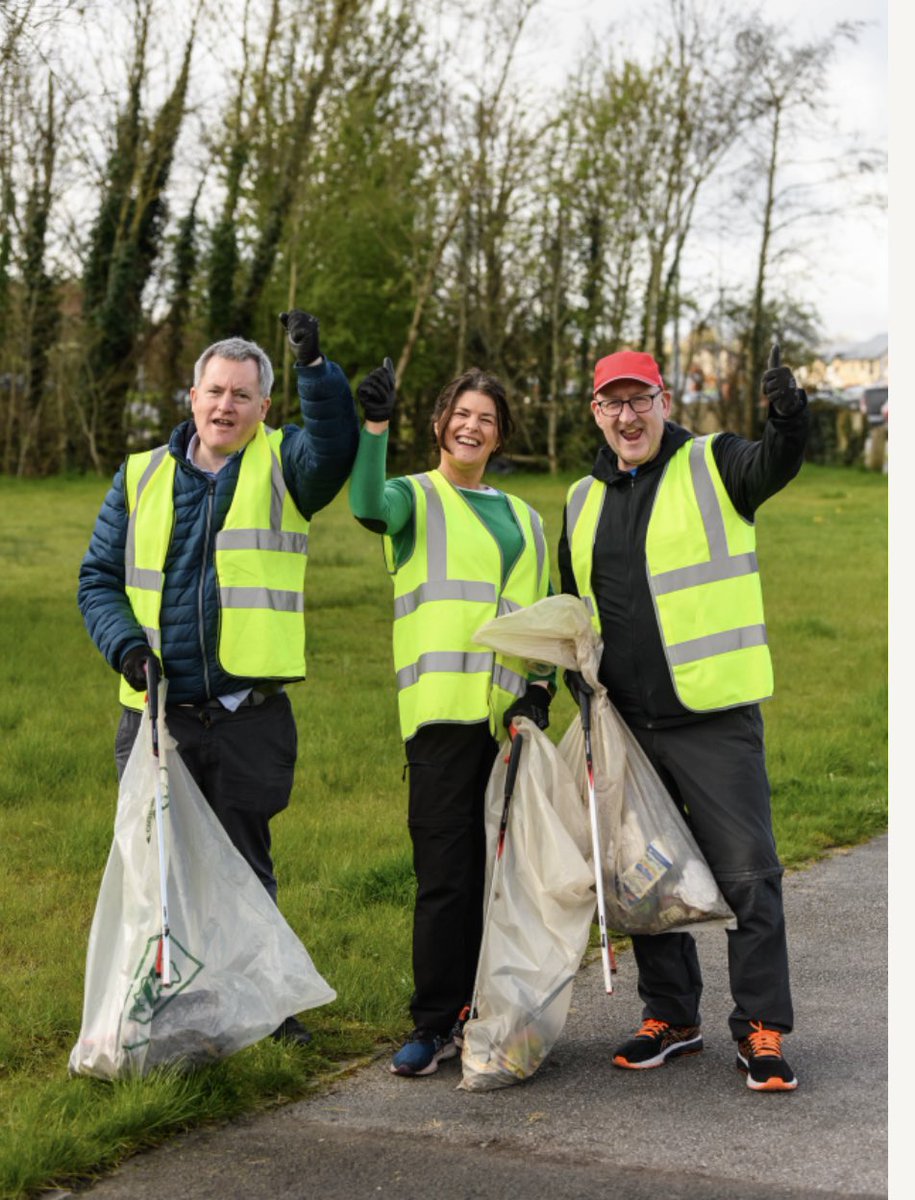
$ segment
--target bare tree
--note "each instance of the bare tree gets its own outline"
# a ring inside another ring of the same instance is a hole
[[[775,255],[785,253],[784,231],[800,222],[807,224],[823,213],[816,196],[826,178],[821,171],[816,190],[793,178],[786,158],[799,135],[807,129],[811,118],[816,118],[818,136],[822,137],[827,113],[824,83],[842,41],[855,41],[859,35],[861,23],[839,22],[823,38],[797,44],[787,29],[757,19],[737,39],[743,70],[755,83],[753,100],[754,136],[747,172],[756,183],[759,197],[759,247],[752,296],[743,383],[743,424],[748,436],[758,435],[761,425],[759,384],[768,358],[768,344],[775,331],[766,319],[770,272]],[[846,162],[833,160],[828,173],[834,180],[847,172]],[[860,151],[850,159],[854,166],[869,169],[871,156]]]
[[[317,107],[330,80],[335,56],[339,45],[365,7],[367,0],[330,0],[327,13],[309,14],[315,47],[315,62],[308,74],[306,85],[296,92],[292,125],[285,133],[284,155],[274,194],[262,218],[255,244],[236,297],[230,321],[231,331],[243,335],[251,334],[257,304],[270,277],[285,228],[291,214],[307,151],[314,133]]]

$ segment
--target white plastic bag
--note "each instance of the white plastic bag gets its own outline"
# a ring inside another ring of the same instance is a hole
[[[161,923],[157,828],[153,806],[159,765],[153,754],[148,709],[121,781],[113,842],[100,889],[88,944],[82,1028],[69,1060],[69,1072],[109,1079],[148,1072],[154,1066],[211,1062],[251,1045],[275,1030],[288,1015],[331,1002],[337,996],[315,968],[308,953],[228,837],[187,770],[160,717],[159,742],[169,781],[164,813],[172,983],[164,988],[155,970]],[[159,713],[164,713],[165,683],[159,691]]]
[[[583,807],[573,777],[548,737],[524,717],[515,723],[524,744],[510,803],[502,860],[496,862],[496,849],[504,799],[507,754],[500,752],[489,780],[486,797],[488,868],[486,891],[488,905],[475,987],[474,1015],[464,1026],[461,1088],[475,1092],[504,1087],[529,1077],[537,1070],[561,1033],[567,1017],[573,982],[587,945],[595,898],[592,869],[586,858],[590,844],[588,813]]]
[[[602,854],[607,927],[621,933],[655,934],[705,922],[734,919],[684,819],[651,764],[609,700],[597,676],[603,647],[580,598],[559,594],[489,622],[474,635],[474,640],[501,651],[578,670],[594,690],[591,704],[592,746],[595,788]],[[588,795],[583,733],[580,720],[575,718],[563,738],[558,749],[572,771],[580,796]]]

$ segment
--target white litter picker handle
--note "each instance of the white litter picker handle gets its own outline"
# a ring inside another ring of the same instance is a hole
[[[605,988],[607,995],[613,994],[612,967],[607,929],[605,897],[603,879],[603,864],[594,780],[593,759],[591,742],[590,697],[588,693],[580,692],[580,709],[584,738],[592,844],[600,946]]]
[[[169,987],[171,983],[170,954],[170,937],[167,884],[168,868],[165,844],[165,822],[164,811],[168,803],[169,793],[167,767],[160,751],[159,726],[159,662],[152,654],[146,661],[149,714],[151,723],[153,753],[156,760],[155,814],[158,855],[160,902],[161,912],[161,930],[157,952],[155,969],[162,987]]]

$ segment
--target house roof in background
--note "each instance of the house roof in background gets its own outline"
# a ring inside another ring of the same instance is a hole
[[[885,332],[874,336],[866,341],[853,343],[834,343],[823,346],[820,353],[824,361],[828,362],[834,359],[855,360],[868,360],[877,359],[887,354],[888,350],[888,336]]]

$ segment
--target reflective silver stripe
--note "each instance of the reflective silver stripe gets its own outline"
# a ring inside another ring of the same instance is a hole
[[[655,595],[663,595],[691,587],[756,573],[758,569],[758,560],[754,551],[730,557],[722,561],[713,561],[675,569],[655,575],[652,581],[652,585]]]
[[[708,635],[673,645],[668,647],[668,657],[672,666],[677,666],[733,651],[767,645],[766,625],[758,624]]]
[[[424,473],[415,477],[418,484],[422,487],[426,497],[426,549],[428,576],[429,580],[444,580],[447,575],[447,541],[446,522],[443,504],[429,475]]]
[[[139,480],[136,495],[129,514],[124,556],[125,566],[127,572],[136,565],[136,525],[139,502],[144,490],[165,456],[168,452],[168,445],[163,445],[155,449],[151,454],[150,459]],[[131,499],[126,493],[127,478],[125,468],[125,500],[129,504]]]
[[[217,549],[222,550],[260,550],[290,552],[306,555],[308,551],[308,535],[304,533],[278,530],[246,529],[222,530],[217,536]]]
[[[447,672],[464,674],[489,673],[493,665],[493,654],[485,652],[468,653],[457,651],[429,652],[421,655],[417,661],[397,671],[397,686],[399,691],[416,684],[422,675],[430,673]]]
[[[163,445],[154,449],[151,453],[150,460],[142,475],[138,484],[135,506],[152,476],[168,452],[168,445]]]
[[[282,529],[283,509],[287,489],[280,462],[270,448],[269,452],[271,463],[271,502],[270,523],[272,531],[278,532]]]
[[[394,616],[395,620],[408,615],[415,611],[420,604],[430,601],[439,601],[462,600],[484,603],[496,603],[496,590],[493,585],[483,582],[452,580],[432,580],[422,584],[411,592],[399,597],[395,597],[394,606]]]
[[[264,609],[281,612],[304,612],[304,595],[299,591],[293,591],[251,587],[222,587],[220,591],[220,602],[223,608],[244,609]]]
[[[501,664],[497,663],[493,671],[493,684],[517,696],[523,695],[527,689],[527,679]]]
[[[595,614],[595,608],[593,600],[589,595],[581,598],[586,606],[589,616],[593,617]]]
[[[546,557],[546,547],[544,534],[536,511],[528,505],[536,553],[537,568],[536,573],[536,584],[539,588]]]
[[[709,556],[712,561],[728,559],[728,545],[724,519],[705,456],[705,447],[709,439],[707,435],[695,438],[690,448],[689,461],[693,484],[709,547]]]
[[[709,561],[670,570],[651,576],[650,581],[654,597],[670,594],[688,588],[758,573],[758,559],[754,551],[732,556],[729,554],[724,517],[705,455],[705,447],[710,438],[706,436],[694,438],[689,450],[689,462],[691,478],[710,555]],[[654,499],[656,504],[664,481],[663,475]]]
[[[566,506],[566,530],[567,538],[570,544],[575,526],[580,517],[590,488],[594,481],[594,477],[589,475],[577,484]]]
[[[142,626],[148,642],[151,648],[157,652],[161,652],[161,635],[159,630],[146,626]]]
[[[164,577],[163,572],[150,569],[138,568],[134,566],[125,566],[125,582],[126,586],[149,591],[160,591],[163,585]]]
[[[512,612],[519,611],[523,606],[502,596],[499,600],[497,611],[497,616],[502,616]]]

